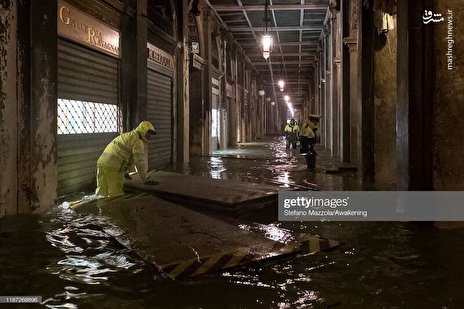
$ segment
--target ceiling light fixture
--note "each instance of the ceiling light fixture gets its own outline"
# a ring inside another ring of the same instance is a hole
[[[262,51],[263,57],[264,59],[268,59],[272,50],[272,38],[269,34],[267,29],[269,20],[271,19],[268,17],[268,0],[266,0],[265,3],[265,17],[263,18],[264,24],[264,34],[262,38]]]
[[[285,84],[283,72],[283,60],[282,60],[280,68],[280,79],[278,81],[279,90],[282,92],[283,92],[285,88]]]
[[[283,79],[280,79],[278,82],[278,84],[280,91],[284,91],[285,83]]]

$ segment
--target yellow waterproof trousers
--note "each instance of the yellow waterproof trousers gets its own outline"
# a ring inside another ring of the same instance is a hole
[[[107,196],[111,197],[120,196],[124,195],[123,187],[124,179],[124,173],[107,169],[99,166],[97,166],[97,182],[96,195]]]

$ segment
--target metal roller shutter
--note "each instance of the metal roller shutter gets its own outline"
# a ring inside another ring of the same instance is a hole
[[[58,98],[90,102],[118,105],[118,60],[69,42],[59,39],[58,44]],[[60,134],[57,139],[58,167],[58,194],[61,195],[95,188],[95,181],[96,161],[105,147],[118,133],[111,133]]]
[[[172,162],[172,101],[171,78],[148,68],[147,106],[147,112],[148,120],[152,122],[158,134],[148,142],[149,147],[148,158],[148,169],[151,170],[160,166],[160,165],[167,164]]]
[[[118,104],[118,60],[109,56],[104,55],[63,40],[59,40],[58,49],[58,97],[61,98],[111,104]]]

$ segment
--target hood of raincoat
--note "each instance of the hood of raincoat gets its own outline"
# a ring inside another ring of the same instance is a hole
[[[140,135],[141,139],[145,142],[147,142],[146,137],[146,133],[150,131],[150,133],[155,134],[156,134],[156,130],[155,130],[153,125],[148,121],[142,121],[137,127],[135,130]]]

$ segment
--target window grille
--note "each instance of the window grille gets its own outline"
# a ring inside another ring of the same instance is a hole
[[[117,105],[82,101],[65,99],[58,99],[58,117],[57,126],[58,134],[73,134],[96,133],[100,133],[121,132],[121,116]]]

